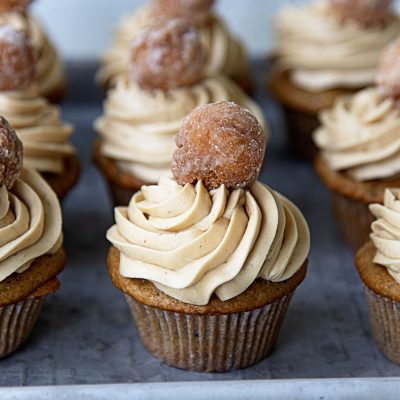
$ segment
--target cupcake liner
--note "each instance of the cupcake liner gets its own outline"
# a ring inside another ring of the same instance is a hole
[[[285,314],[293,293],[293,291],[263,307],[249,311],[230,314],[216,315],[207,315],[185,314],[163,310],[145,305],[125,294],[126,299],[134,319],[143,344],[152,355],[171,366],[183,369],[204,372],[222,372],[246,368],[257,363],[267,356],[273,349]]]
[[[397,364],[400,364],[400,302],[392,300],[390,298],[382,296],[374,292],[365,286],[365,292],[368,306],[372,335],[378,347],[389,360]]]
[[[0,359],[16,351],[27,339],[34,327],[38,318],[44,302],[45,296],[37,298],[27,298],[17,303],[12,304],[0,307]]]
[[[283,105],[283,109],[285,116],[287,129],[286,129],[289,148],[298,156],[307,160],[311,160],[315,157],[317,150],[312,138],[312,134],[319,125],[320,123],[316,114],[312,114],[296,110],[296,109]]]
[[[373,217],[369,209],[368,204],[360,202],[344,196],[331,190],[331,199],[333,211],[340,231],[345,241],[352,249],[357,250],[368,241],[371,231],[371,224],[373,221]]]

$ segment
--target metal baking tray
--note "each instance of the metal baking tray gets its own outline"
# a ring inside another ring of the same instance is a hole
[[[92,120],[101,113],[102,93],[93,83],[96,63],[75,63],[68,66],[70,97],[63,107],[64,118],[76,124],[75,143],[79,150],[83,168],[80,184],[64,203],[65,244],[68,257],[67,267],[61,276],[62,287],[46,304],[34,332],[24,347],[17,354],[0,361],[0,399],[111,399],[117,400],[136,397],[142,399],[195,399],[207,396],[220,399],[253,398],[286,399],[398,399],[400,395],[400,367],[389,362],[376,348],[371,338],[362,286],[354,267],[354,255],[342,242],[331,213],[328,193],[319,181],[311,165],[294,158],[285,149],[283,120],[279,109],[264,89],[267,63],[257,59],[253,66],[260,86],[256,98],[262,105],[271,127],[272,138],[267,148],[266,163],[260,179],[289,197],[302,209],[311,227],[312,243],[308,276],[296,292],[280,334],[276,351],[256,366],[236,372],[217,374],[186,372],[163,365],[147,353],[140,341],[122,295],[112,284],[107,274],[105,260],[108,245],[104,233],[114,219],[104,182],[91,163],[91,146],[95,137]]]

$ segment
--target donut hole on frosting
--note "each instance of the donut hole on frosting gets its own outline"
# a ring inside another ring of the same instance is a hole
[[[131,45],[129,70],[131,79],[144,89],[150,90],[159,89],[166,91],[195,84],[202,79],[206,60],[206,55],[198,31],[187,21],[177,18],[171,19],[161,18],[153,21],[143,28],[138,34]]]
[[[24,12],[28,6],[33,0],[0,0],[0,13],[17,11],[18,12]]]

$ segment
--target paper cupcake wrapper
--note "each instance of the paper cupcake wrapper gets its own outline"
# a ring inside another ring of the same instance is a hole
[[[41,311],[44,302],[45,296],[38,298],[27,298],[17,303],[0,307],[0,358],[7,356],[16,351],[27,339],[34,327]]]
[[[312,139],[312,134],[319,125],[320,124],[316,113],[315,115],[299,111],[283,105],[283,110],[285,115],[287,130],[287,139],[290,149],[298,156],[304,159],[311,160],[316,156],[317,149]]]
[[[293,292],[259,309],[232,314],[218,315],[206,315],[184,314],[168,311],[144,305],[127,295],[125,297],[134,319],[143,344],[152,355],[169,365],[177,368],[202,372],[223,372],[245,368],[255,364],[267,356],[274,348],[282,322],[292,296]]]
[[[397,364],[400,364],[400,302],[394,301],[389,298],[380,295],[365,287],[366,296],[372,333],[372,335],[378,347],[389,360]]]
[[[373,221],[373,217],[369,209],[367,204],[351,199],[333,191],[331,191],[331,198],[333,211],[340,231],[344,240],[352,249],[357,250],[368,241],[371,231],[371,225]]]

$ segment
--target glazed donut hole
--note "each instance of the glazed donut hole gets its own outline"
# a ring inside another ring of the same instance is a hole
[[[342,22],[350,21],[354,21],[365,27],[379,25],[384,25],[393,17],[393,0],[329,0],[329,3],[332,10]]]
[[[33,0],[0,0],[0,13],[17,11],[15,12],[22,12],[26,11],[26,10],[29,5]]]
[[[35,76],[35,53],[30,40],[24,32],[17,30],[7,25],[0,26],[0,91],[18,90],[27,87],[33,80]]]
[[[23,161],[23,147],[22,143],[17,136],[15,132],[4,117],[0,116],[0,186],[5,185],[10,190],[13,186],[15,182],[19,177],[21,173]]]
[[[223,185],[229,190],[243,188],[249,188],[257,179],[262,166],[265,152],[266,140],[265,132],[256,118],[248,109],[231,102],[218,102],[197,107],[186,117],[180,130],[175,139],[177,147],[173,155],[172,166],[173,175],[179,184],[194,183],[200,180],[210,190]]]
[[[182,19],[162,19],[155,20],[142,29],[132,44],[130,56],[130,78],[142,88],[150,90],[160,89],[166,91],[195,84],[203,78],[204,67],[206,59],[206,55],[198,32],[194,26]]]

